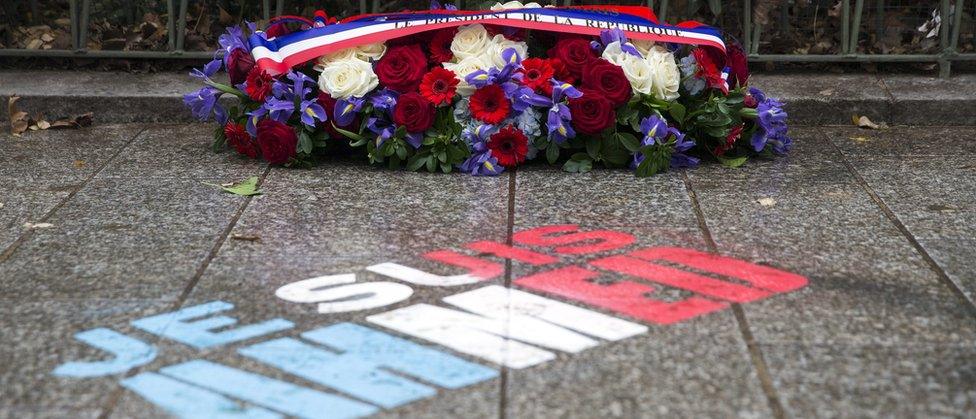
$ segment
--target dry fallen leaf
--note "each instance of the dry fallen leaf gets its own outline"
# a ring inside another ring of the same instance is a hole
[[[50,228],[54,227],[54,225],[50,223],[36,223],[25,222],[24,227],[28,229],[35,229]]]
[[[819,92],[819,95],[826,96],[830,96],[834,94],[834,90],[832,89],[826,89]]]
[[[860,136],[858,137],[849,137],[850,140],[860,143],[862,143],[870,141],[870,139],[866,137]]]
[[[74,167],[77,168],[81,168],[85,167],[86,163],[85,161],[81,160],[75,160],[73,163]]]
[[[761,205],[765,207],[770,207],[775,205],[776,204],[776,200],[772,198],[761,198],[756,201]]]
[[[857,126],[861,128],[874,129],[882,129],[887,127],[883,124],[879,125],[870,120],[867,116],[861,116],[854,115],[852,118],[852,122]]]
[[[11,126],[11,134],[18,136],[27,130],[30,124],[30,119],[27,113],[19,110],[16,103],[21,98],[17,96],[10,96],[8,100],[8,115]]]

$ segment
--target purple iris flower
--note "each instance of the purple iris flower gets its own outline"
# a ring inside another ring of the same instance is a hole
[[[663,145],[668,143],[668,139],[673,137],[674,141],[671,158],[670,166],[674,168],[685,167],[693,167],[699,164],[699,159],[684,153],[691,149],[697,144],[678,129],[668,126],[665,120],[656,115],[652,115],[642,120],[640,126],[641,131],[644,135],[641,141],[641,147],[657,144]],[[646,157],[642,152],[636,152],[630,167],[635,168],[641,164]]]
[[[570,84],[553,79],[553,89],[552,98],[547,105],[551,105],[547,120],[548,133],[550,139],[560,145],[569,138],[574,138],[576,134],[569,123],[572,119],[570,110],[564,102],[566,98],[574,99],[583,96],[581,92]]]
[[[448,10],[457,10],[457,8],[454,4],[448,3],[446,3],[442,6],[440,2],[436,0],[431,0],[430,5],[430,10],[441,10],[439,9]]]
[[[375,117],[369,117],[367,121],[366,127],[375,134],[377,135],[377,146],[381,146],[385,141],[393,137],[395,132],[395,128],[391,122]]]
[[[227,28],[225,33],[218,38],[218,42],[224,52],[223,57],[224,63],[226,66],[231,54],[234,50],[241,49],[247,51],[251,50],[249,41],[247,37],[244,33],[244,28],[238,25]],[[254,33],[256,29],[255,23],[244,21],[250,33]]]
[[[392,111],[396,104],[398,99],[399,93],[390,89],[384,88],[373,93],[369,98],[370,103],[372,104],[374,108],[388,113]]]
[[[184,104],[189,107],[193,116],[202,121],[208,120],[215,107],[221,107],[216,101],[222,93],[215,88],[209,86],[205,86],[196,91],[183,96]]]
[[[356,115],[362,108],[365,103],[365,99],[353,97],[348,99],[339,99],[336,103],[334,111],[334,122],[339,126],[347,126],[354,121]]]
[[[756,151],[760,152],[766,148],[767,144],[772,145],[772,150],[777,154],[786,154],[792,146],[792,140],[788,135],[787,114],[783,108],[784,104],[780,101],[768,97],[758,89],[752,88],[749,93],[760,102],[757,107],[757,129],[750,142]]]
[[[328,118],[326,111],[316,100],[312,99],[302,100],[300,104],[301,120],[303,124],[310,128],[313,128],[317,125],[315,121],[326,122]]]
[[[411,145],[414,149],[418,149],[422,145],[423,139],[423,133],[407,133],[405,137],[406,142]]]
[[[518,87],[510,94],[513,104],[513,108],[517,113],[521,113],[530,107],[542,107],[549,106],[553,103],[550,98],[538,94],[531,88],[524,86]]]
[[[491,125],[481,125],[473,130],[465,130],[463,135],[466,139],[473,154],[459,166],[460,170],[475,176],[495,176],[501,174],[505,168],[498,164],[497,159],[493,157],[491,152],[487,145],[487,141],[495,127]]]
[[[295,104],[293,100],[283,99],[279,99],[275,97],[268,97],[262,106],[268,110],[269,116],[272,119],[279,122],[286,123],[295,110]]]
[[[634,45],[628,42],[628,39],[623,31],[618,28],[612,28],[614,29],[602,30],[600,36],[600,41],[591,41],[591,47],[600,54],[609,45],[614,42],[619,42],[622,51],[626,53],[640,58],[644,58]]]
[[[210,82],[212,81],[211,78],[216,72],[220,70],[222,63],[221,58],[216,58],[205,65],[202,69],[198,69],[194,68],[189,74],[190,76]]]
[[[257,136],[256,127],[258,123],[263,117],[267,115],[269,111],[266,107],[262,106],[252,111],[247,113],[248,117],[245,126],[246,131],[252,136]]]
[[[493,67],[487,70],[480,70],[472,72],[465,77],[466,82],[475,87],[480,88],[488,85],[495,84],[501,85],[506,89],[506,93],[513,93],[518,86],[511,82],[521,65],[522,58],[514,48],[507,48],[502,53],[502,58],[505,60],[506,64],[501,70]]]

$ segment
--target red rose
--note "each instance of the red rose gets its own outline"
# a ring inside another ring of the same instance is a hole
[[[558,41],[555,46],[548,51],[548,55],[552,58],[557,58],[564,64],[569,74],[576,79],[580,79],[585,68],[598,58],[591,46],[589,41],[582,38],[572,37],[570,38],[564,38]]]
[[[755,109],[758,107],[758,101],[754,96],[750,95],[746,95],[744,98],[744,107],[748,108]]]
[[[398,100],[393,112],[393,121],[398,125],[404,126],[409,133],[420,133],[425,131],[430,128],[433,124],[435,116],[435,108],[433,104],[418,93],[414,92],[410,92],[399,96]]]
[[[572,119],[572,125],[578,132],[593,135],[599,134],[616,122],[616,114],[613,106],[611,102],[602,96],[599,92],[591,90],[583,90],[583,95],[579,98],[570,100],[569,103]]]
[[[528,140],[523,132],[509,125],[490,136],[487,142],[487,146],[491,151],[491,155],[497,159],[499,164],[505,167],[510,168],[516,166],[525,161],[528,150]]]
[[[239,48],[232,51],[228,57],[227,64],[227,69],[231,83],[235,86],[245,82],[247,79],[248,75],[254,66],[255,62],[250,52],[244,49]]]
[[[386,87],[401,93],[405,93],[417,91],[419,85],[427,69],[428,59],[418,44],[391,47],[377,63],[375,69],[379,82]]]
[[[583,87],[589,89],[597,91],[606,98],[616,107],[625,104],[630,98],[632,94],[632,88],[630,83],[622,69],[618,66],[604,59],[601,58],[596,60],[584,70],[583,77]]]
[[[228,144],[241,154],[253,158],[257,158],[259,154],[259,149],[255,139],[246,131],[243,125],[229,121],[224,127],[224,134]]]
[[[285,22],[280,22],[273,24],[266,28],[265,33],[267,37],[272,38],[280,37],[291,33],[290,29]]]
[[[328,93],[320,92],[317,98],[317,102],[325,110],[328,120],[320,124],[330,136],[330,138],[338,139],[347,138],[345,135],[337,131],[333,125],[334,124],[349,131],[358,132],[361,122],[359,114],[356,115],[352,122],[345,126],[337,124],[334,119],[336,99],[332,98]],[[346,127],[350,127],[354,129],[346,129]]]
[[[436,32],[431,40],[430,47],[430,61],[435,64],[438,64],[451,61],[454,57],[454,55],[450,48],[457,30],[455,29],[445,29]]]
[[[254,66],[248,74],[246,80],[246,92],[251,99],[259,102],[263,102],[267,96],[271,93],[273,77],[263,70],[256,66]]]
[[[257,124],[257,142],[263,156],[266,161],[273,165],[277,165],[287,163],[296,153],[297,145],[298,141],[297,136],[293,128],[285,124],[269,119],[264,119]]]
[[[729,85],[734,86],[743,87],[747,85],[749,76],[748,59],[741,46],[738,42],[733,42],[728,46],[727,53],[727,63],[730,68]]]
[[[435,67],[423,77],[419,90],[421,95],[436,105],[446,104],[450,104],[454,98],[456,91],[456,87],[459,82],[454,72],[440,67]]]
[[[470,98],[469,107],[472,116],[476,119],[492,125],[500,123],[509,115],[511,108],[510,102],[506,96],[504,90],[498,85],[493,84],[478,88]]]

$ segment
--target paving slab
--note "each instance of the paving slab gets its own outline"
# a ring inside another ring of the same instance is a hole
[[[649,327],[647,333],[604,345],[573,356],[565,356],[537,368],[509,370],[506,394],[509,417],[558,417],[725,416],[761,417],[772,414],[732,311],[726,310],[704,315],[675,324],[661,325],[642,322]],[[576,224],[582,232],[603,229],[634,236],[635,243],[622,249],[579,255],[561,255],[557,265],[534,266],[518,265],[513,267],[512,282],[514,287],[539,292],[519,285],[520,279],[562,267],[594,268],[587,264],[593,260],[642,248],[659,247],[677,247],[707,251],[707,245],[698,226],[698,221],[680,171],[645,179],[636,179],[626,171],[598,170],[578,176],[559,176],[548,169],[520,170],[517,176],[514,228],[519,231],[551,225]],[[675,288],[654,284],[652,298],[673,302],[688,298],[691,294]],[[596,280],[605,285],[627,281],[635,281],[650,286],[635,277],[604,271]],[[579,306],[638,322],[642,320],[563,297],[557,297]]]
[[[54,131],[41,133],[29,132],[18,138],[5,133],[0,135],[0,161],[6,162],[0,168],[0,225],[0,249],[6,249],[26,230],[25,223],[40,223],[42,218],[80,186],[103,164],[140,131],[141,127],[121,125],[102,127],[99,131],[85,130]]]
[[[694,185],[704,216],[720,252],[747,260],[762,261],[774,267],[805,275],[810,285],[800,291],[742,306],[757,342],[765,350],[769,344],[788,345],[791,352],[773,350],[769,371],[788,415],[803,416],[815,415],[826,394],[870,393],[877,386],[868,375],[842,364],[832,362],[828,355],[813,348],[827,348],[829,354],[856,350],[868,356],[866,348],[896,348],[926,345],[967,350],[976,342],[976,323],[967,304],[945,286],[899,230],[888,220],[861,186],[854,184],[828,185],[807,185],[795,188],[729,191],[714,183],[698,182]],[[911,410],[914,403],[935,404],[945,396],[935,388],[926,387],[933,373],[900,375],[896,378],[915,391],[910,402],[904,399],[894,409]],[[802,380],[812,379],[811,369],[826,378],[817,392],[804,391]],[[884,399],[861,400],[864,408],[889,410]],[[757,198],[771,198],[776,204],[763,206]],[[965,369],[970,367],[959,362],[946,368]],[[794,354],[798,351],[807,355],[802,364]],[[958,390],[968,395],[969,386]]]

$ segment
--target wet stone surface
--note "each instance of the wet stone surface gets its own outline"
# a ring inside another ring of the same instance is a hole
[[[968,416],[976,407],[976,285],[973,281],[976,216],[971,127],[865,131],[832,127],[796,127],[796,153],[786,158],[755,162],[737,170],[711,164],[641,180],[626,171],[602,170],[575,176],[537,165],[495,178],[391,172],[348,161],[329,161],[313,169],[281,169],[209,151],[208,125],[122,125],[1,138],[0,253],[0,417],[167,417],[187,412],[322,417],[372,415],[386,417],[651,417]],[[259,175],[263,194],[245,199],[204,184],[237,181]],[[176,310],[188,313],[183,319],[145,319]],[[130,341],[90,337],[110,330]],[[385,343],[356,345],[363,335]]]

